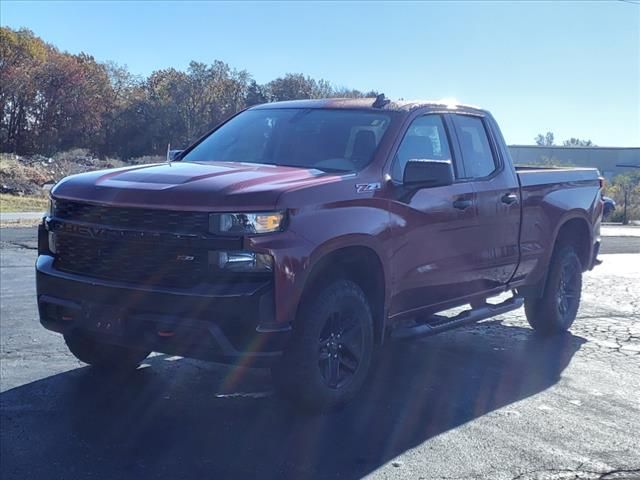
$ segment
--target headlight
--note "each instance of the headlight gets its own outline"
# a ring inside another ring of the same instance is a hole
[[[211,214],[209,221],[209,229],[211,233],[226,235],[260,234],[281,231],[284,225],[284,212],[262,212],[260,213],[233,213]]]

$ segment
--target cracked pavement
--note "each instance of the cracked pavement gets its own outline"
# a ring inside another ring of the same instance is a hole
[[[310,418],[296,413],[274,395],[267,371],[242,369],[164,355],[152,355],[139,370],[125,377],[102,378],[68,354],[61,337],[40,327],[37,318],[34,281],[35,229],[0,229],[1,291],[0,314],[0,474],[3,479],[197,479],[206,478],[317,479],[352,479],[366,477],[388,479],[605,480],[640,479],[640,237],[604,237],[603,264],[585,276],[581,309],[570,334],[543,341],[529,329],[522,309],[476,325],[418,340],[388,343],[379,354],[367,386],[355,401],[339,412]]]

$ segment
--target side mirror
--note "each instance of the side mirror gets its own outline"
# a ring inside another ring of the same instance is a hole
[[[177,160],[184,150],[169,150],[167,154],[168,158],[168,161],[173,161]]]
[[[425,188],[451,185],[454,181],[454,175],[452,165],[450,161],[425,159],[411,159],[406,164],[403,177],[403,184],[407,187]]]

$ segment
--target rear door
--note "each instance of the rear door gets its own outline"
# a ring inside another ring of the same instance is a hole
[[[499,147],[498,138],[492,128],[491,119],[482,115],[458,114],[450,114],[449,118],[454,130],[457,144],[461,153],[462,171],[458,174],[461,182],[471,183],[476,196],[477,220],[473,233],[474,243],[473,260],[474,268],[471,274],[481,290],[491,290],[508,282],[517,268],[519,258],[520,194],[517,176],[509,161]]]

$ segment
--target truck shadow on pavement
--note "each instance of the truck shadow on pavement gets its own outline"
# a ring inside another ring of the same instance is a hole
[[[413,342],[393,342],[382,349],[366,388],[354,402],[338,412],[314,416],[302,415],[270,392],[271,386],[267,371],[231,368],[160,355],[148,359],[148,365],[124,378],[104,378],[88,368],[80,368],[15,388],[0,395],[2,410],[2,478],[204,479],[241,478],[280,479],[361,478],[404,452],[444,432],[553,386],[585,339],[569,334],[543,340],[528,329],[493,322]],[[249,396],[236,395],[240,392],[255,392]]]

